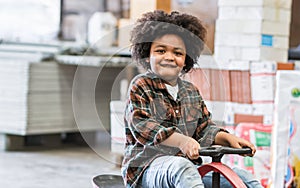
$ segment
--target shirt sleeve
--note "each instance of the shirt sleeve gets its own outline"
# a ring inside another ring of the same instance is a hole
[[[134,137],[140,144],[145,145],[157,145],[167,139],[171,135],[175,132],[179,132],[181,131],[168,120],[164,121],[158,121],[154,116],[153,112],[151,108],[151,97],[148,92],[151,92],[150,88],[145,88],[144,83],[142,86],[137,84],[132,86],[129,95],[129,99],[126,110],[125,115],[125,120],[131,132]]]

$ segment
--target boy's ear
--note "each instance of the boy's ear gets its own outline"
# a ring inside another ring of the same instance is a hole
[[[145,61],[148,63],[150,63],[150,58],[146,58]]]

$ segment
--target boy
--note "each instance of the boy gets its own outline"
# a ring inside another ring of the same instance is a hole
[[[210,115],[198,90],[193,84],[180,79],[181,75],[191,70],[199,57],[204,47],[204,42],[206,31],[199,20],[191,15],[174,12],[168,14],[162,11],[155,11],[144,14],[137,22],[131,34],[132,52],[133,60],[143,65],[147,72],[137,76],[131,81],[125,114],[126,148],[122,168],[122,176],[127,187],[150,187],[154,188],[163,187],[169,188],[173,187],[186,188],[211,187],[211,173],[201,178],[197,170],[197,160],[199,156],[198,150],[202,147],[214,144],[235,147],[233,148],[250,147],[254,152],[249,156],[253,156],[256,150],[253,144],[243,139],[239,138],[216,126],[210,119]],[[250,173],[240,169],[235,171],[242,179],[248,187],[261,187],[258,181],[253,179]],[[221,187],[232,187],[222,176],[221,181]]]

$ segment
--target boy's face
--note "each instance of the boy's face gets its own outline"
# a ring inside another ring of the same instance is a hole
[[[152,43],[150,50],[150,66],[152,71],[173,86],[177,84],[177,79],[185,64],[186,50],[186,49],[185,45],[183,41],[179,36],[172,34],[166,34],[159,38],[155,39]]]

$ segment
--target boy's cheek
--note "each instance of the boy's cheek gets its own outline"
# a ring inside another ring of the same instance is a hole
[[[182,62],[177,62],[177,65],[180,67],[184,67],[185,66],[185,62],[184,61]]]

